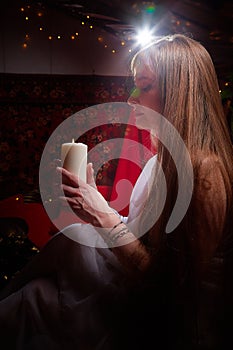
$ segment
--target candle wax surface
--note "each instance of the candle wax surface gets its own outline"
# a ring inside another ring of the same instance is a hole
[[[86,144],[80,143],[70,142],[72,143],[66,143],[62,144],[61,153],[62,168],[63,167],[73,173],[86,182],[86,178],[87,156],[87,150],[88,148]]]

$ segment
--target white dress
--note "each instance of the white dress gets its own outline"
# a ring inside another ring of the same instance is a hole
[[[62,232],[55,235],[38,254],[12,281],[0,294],[0,333],[1,345],[3,349],[32,350],[38,349],[49,350],[63,349],[70,350],[109,350],[114,348],[111,342],[111,331],[114,327],[114,315],[118,313],[127,283],[127,279],[120,264],[112,252],[106,248],[106,244],[93,227],[85,224],[75,224],[65,228]],[[132,193],[128,217],[120,217],[126,224],[132,222],[134,218],[140,212],[140,208],[148,193],[150,185],[150,176],[157,156],[153,156],[146,164],[136,184]]]

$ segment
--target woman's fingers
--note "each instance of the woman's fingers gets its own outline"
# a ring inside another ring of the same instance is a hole
[[[70,205],[73,209],[82,209],[82,206],[77,199],[76,197],[76,199],[71,197],[60,196],[59,198],[63,201]]]
[[[96,185],[94,177],[94,172],[93,165],[92,163],[88,163],[87,166],[87,184],[88,184],[93,187],[96,188],[97,188]]]
[[[62,178],[62,183],[60,186],[60,188],[63,193],[59,197],[63,203],[70,206],[74,212],[80,219],[97,226],[99,225],[100,219],[103,215],[103,212],[107,214],[113,210],[109,206],[105,199],[97,189],[94,182],[93,171],[92,165],[90,163],[87,173],[89,174],[88,180],[91,183],[87,183],[83,181],[76,176],[65,169],[57,166],[57,172],[61,174]]]
[[[82,197],[82,196],[79,190],[77,189],[79,188],[75,188],[65,184],[63,184],[62,183],[61,188],[63,191],[65,195],[65,196],[70,197]]]
[[[62,176],[62,183],[77,188],[80,186],[78,185],[85,185],[85,183],[79,178],[75,175],[71,173],[67,170],[61,167],[57,167],[57,172],[61,174]],[[95,182],[94,175],[94,171],[92,163],[88,163],[87,166],[87,184],[91,186],[96,189],[97,189]]]
[[[81,180],[78,177],[67,170],[61,167],[57,167],[57,172],[61,174],[62,176],[62,183],[65,184],[70,185],[70,186],[78,188],[79,186],[79,181],[81,184]]]

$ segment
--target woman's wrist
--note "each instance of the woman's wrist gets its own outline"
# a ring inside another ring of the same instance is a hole
[[[107,232],[121,221],[120,217],[119,217],[118,213],[116,213],[112,211],[113,212],[104,213],[98,217],[99,227],[103,229],[106,229],[106,233]]]
[[[114,212],[112,212],[108,214],[104,213],[103,217],[99,216],[99,226],[97,230],[109,247],[110,248],[116,247],[122,245],[128,244],[136,239],[134,235],[129,230],[127,226],[121,219],[121,218],[118,213]]]
[[[120,245],[124,245],[130,243],[132,240],[132,238],[135,239],[135,238],[126,225],[122,222],[120,222],[118,226],[117,224],[109,233],[107,238],[107,242],[108,244],[111,248],[116,247]]]
[[[131,231],[130,233],[130,231],[125,223],[121,221],[117,221],[119,222],[113,226],[110,230],[102,229],[102,236],[105,241],[110,248],[112,248],[123,245],[127,244],[135,240],[135,237]]]

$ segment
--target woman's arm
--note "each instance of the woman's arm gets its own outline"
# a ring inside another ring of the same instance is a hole
[[[62,188],[64,195],[59,198],[68,203],[77,216],[87,223],[92,224],[99,233],[104,239],[123,266],[129,271],[136,272],[144,271],[150,263],[150,255],[143,244],[137,239],[135,237],[133,233],[129,231],[127,225],[120,220],[119,216],[114,209],[110,208],[108,203],[95,187],[85,183],[79,179],[74,175],[63,168],[58,168],[58,170],[62,175]]]

